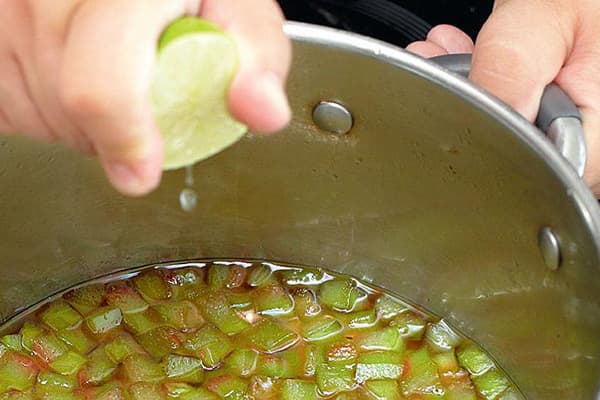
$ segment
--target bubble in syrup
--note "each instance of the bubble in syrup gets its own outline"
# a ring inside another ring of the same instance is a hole
[[[197,207],[198,199],[197,193],[193,189],[189,188],[184,188],[181,192],[179,197],[181,209],[186,212],[191,212]]]

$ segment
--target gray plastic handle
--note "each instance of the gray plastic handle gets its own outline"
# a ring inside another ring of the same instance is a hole
[[[537,119],[536,124],[548,137],[553,143],[559,152],[575,169],[579,176],[583,176],[587,158],[587,154],[581,114],[569,96],[556,84],[549,84],[544,91]],[[470,72],[472,58],[470,54],[453,54],[431,58],[438,64],[454,73],[467,77]]]

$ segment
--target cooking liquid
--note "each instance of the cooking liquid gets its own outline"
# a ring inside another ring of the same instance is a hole
[[[303,267],[258,261],[211,260],[154,266],[90,282],[48,300],[9,322],[13,332],[0,340],[0,399],[252,399],[382,399],[511,400],[524,398],[507,376],[483,350],[439,319],[400,299],[354,278],[313,267]]]

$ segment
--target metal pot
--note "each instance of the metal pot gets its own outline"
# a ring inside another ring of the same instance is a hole
[[[489,350],[530,399],[596,399],[600,369],[600,276],[599,272],[600,216],[595,200],[574,171],[539,130],[505,106],[461,78],[432,63],[370,39],[307,25],[291,24],[286,28],[295,41],[295,61],[288,88],[295,116],[288,130],[273,136],[250,136],[225,152],[193,167],[198,206],[193,212],[182,211],[178,197],[186,181],[185,171],[168,172],[159,191],[139,200],[121,197],[107,184],[97,163],[62,149],[13,138],[0,140],[0,255],[0,313],[3,319],[61,289],[110,272],[155,262],[203,257],[259,258],[318,265],[362,277],[391,290],[445,318]],[[346,109],[354,116],[349,133],[337,135],[351,126]]]

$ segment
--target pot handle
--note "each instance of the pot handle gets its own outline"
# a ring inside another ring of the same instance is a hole
[[[566,93],[557,85],[552,83],[545,88],[536,122],[539,129],[546,133],[558,151],[574,168],[579,176],[583,176],[587,158],[586,146],[582,122],[582,116],[576,106]],[[457,74],[468,77],[471,67],[472,54],[452,54],[432,58],[437,64]]]

